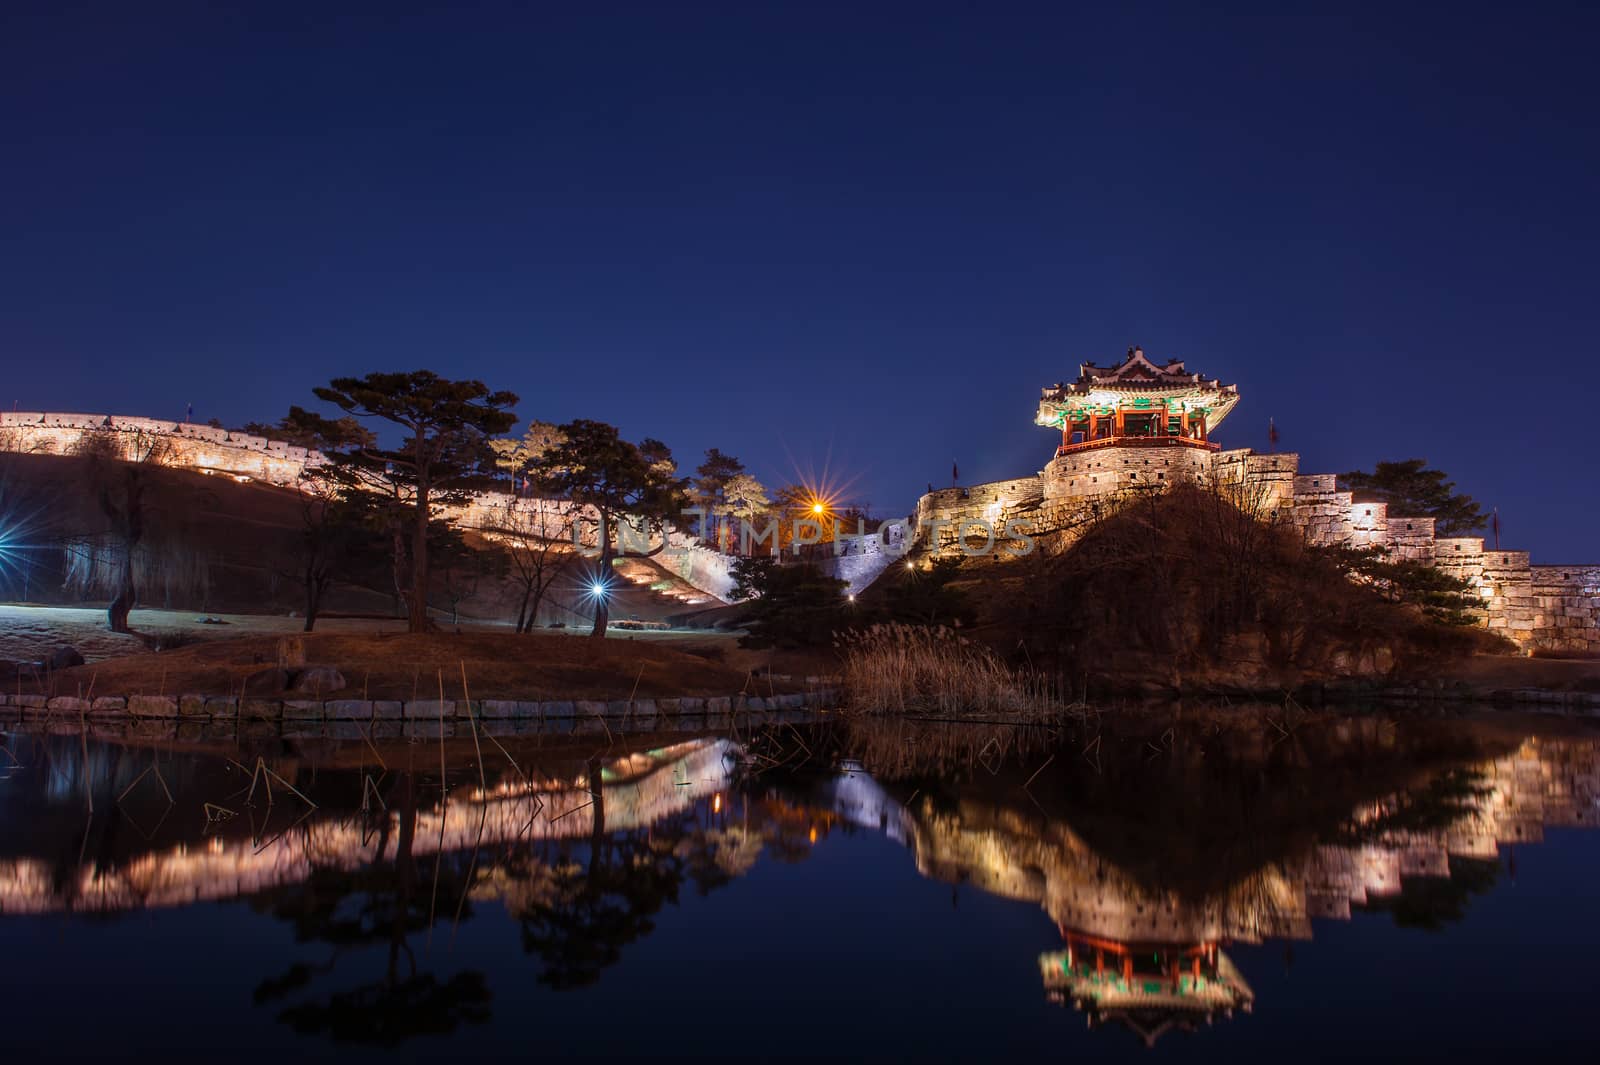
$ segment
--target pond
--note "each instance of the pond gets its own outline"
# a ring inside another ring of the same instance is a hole
[[[10,724],[0,757],[0,975],[10,1052],[96,1058],[152,1050],[243,1060],[466,1058],[470,1055],[990,1060],[1028,1055],[1283,1061],[1286,1054],[1443,1058],[1537,1049],[1576,1052],[1592,1039],[1600,850],[1600,733],[1587,722],[1487,714],[1332,716],[1234,708],[1124,721],[1110,715],[1057,728],[838,719],[693,735],[376,737],[364,732],[207,742]]]

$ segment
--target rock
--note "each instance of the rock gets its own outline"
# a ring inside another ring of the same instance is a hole
[[[404,717],[409,720],[448,720],[456,715],[456,705],[454,700],[417,700],[404,703]]]
[[[126,700],[122,697],[97,697],[93,699],[90,712],[105,713],[121,713],[126,712]]]
[[[45,657],[44,664],[50,671],[58,671],[82,665],[86,662],[82,655],[74,648],[68,645],[61,645],[52,649]]]
[[[260,696],[281,694],[289,688],[292,678],[288,670],[281,667],[273,667],[252,673],[245,678],[243,688],[244,694],[248,696]]]
[[[294,679],[291,690],[296,692],[320,694],[341,690],[347,686],[346,678],[338,669],[330,666],[312,666],[299,671]]]

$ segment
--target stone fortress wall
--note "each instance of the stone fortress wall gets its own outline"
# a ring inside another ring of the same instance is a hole
[[[0,451],[68,455],[78,450],[86,435],[112,431],[125,443],[124,451],[130,455],[144,441],[162,441],[162,464],[216,473],[283,486],[294,484],[306,467],[322,461],[319,453],[287,443],[204,425],[120,415],[29,412],[0,412]]]
[[[294,487],[306,470],[324,462],[320,453],[285,442],[209,426],[122,415],[33,412],[0,412],[0,451],[61,455],[75,454],[86,440],[111,431],[124,457],[131,458],[159,441],[157,460],[163,465],[281,487]],[[671,529],[666,547],[651,560],[687,583],[720,599],[729,599],[733,585],[731,558],[700,544],[693,536]],[[540,501],[514,498],[510,493],[486,492],[450,518],[472,528],[510,527],[531,532],[541,528]],[[589,544],[593,544],[593,514],[589,514]],[[564,535],[556,524],[550,524],[549,535]]]
[[[945,810],[926,798],[905,812],[901,833],[911,841],[921,874],[932,879],[971,884],[998,896],[1038,902],[1058,925],[1123,943],[1261,942],[1269,938],[1310,939],[1313,919],[1350,920],[1353,908],[1399,895],[1410,878],[1449,876],[1450,858],[1494,860],[1501,846],[1541,842],[1546,828],[1594,828],[1600,792],[1600,751],[1592,741],[1528,739],[1516,750],[1485,762],[1464,766],[1479,789],[1464,805],[1461,817],[1442,827],[1386,832],[1365,841],[1318,843],[1262,866],[1233,883],[1203,895],[1157,892],[1098,852],[1068,825],[976,802]],[[1401,794],[1358,806],[1349,816],[1353,825],[1375,825],[1407,799]],[[1379,735],[1386,726],[1373,719],[1347,727]]]
[[[1349,492],[1337,491],[1334,474],[1300,474],[1298,454],[1256,454],[1248,449],[1214,452],[1189,447],[1154,447],[1123,444],[1078,451],[1052,460],[1038,476],[935,491],[920,498],[914,519],[922,545],[937,557],[960,553],[964,523],[985,522],[1000,535],[1011,519],[1032,521],[1031,533],[1070,530],[1130,492],[1159,490],[1176,483],[1208,483],[1233,487],[1261,516],[1291,522],[1314,544],[1388,549],[1392,558],[1429,562],[1466,580],[1483,602],[1483,623],[1527,651],[1600,654],[1600,564],[1532,565],[1528,552],[1487,549],[1482,537],[1436,537],[1433,518],[1389,518],[1386,503],[1356,503]],[[1003,543],[997,557],[1007,557]]]

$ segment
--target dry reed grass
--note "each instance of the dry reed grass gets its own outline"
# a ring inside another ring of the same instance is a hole
[[[837,643],[844,659],[844,681],[852,710],[873,713],[912,713],[942,717],[984,717],[1011,720],[1048,720],[1080,709],[1057,684],[1041,674],[1010,669],[991,650],[948,629],[888,623],[842,634]]]

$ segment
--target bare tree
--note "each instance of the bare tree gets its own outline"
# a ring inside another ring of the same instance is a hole
[[[509,579],[520,588],[520,596],[515,632],[522,633],[532,631],[544,598],[556,580],[569,572],[577,556],[570,543],[579,508],[567,500],[534,498],[514,501],[495,515],[491,525],[479,530],[506,550]]]
[[[88,460],[88,471],[100,512],[106,520],[115,565],[115,595],[108,608],[108,625],[112,632],[130,633],[128,617],[136,601],[135,556],[147,534],[149,510],[147,499],[151,469],[166,464],[171,454],[171,441],[160,435],[141,430],[125,431],[107,429],[86,432],[74,448],[74,453]]]

